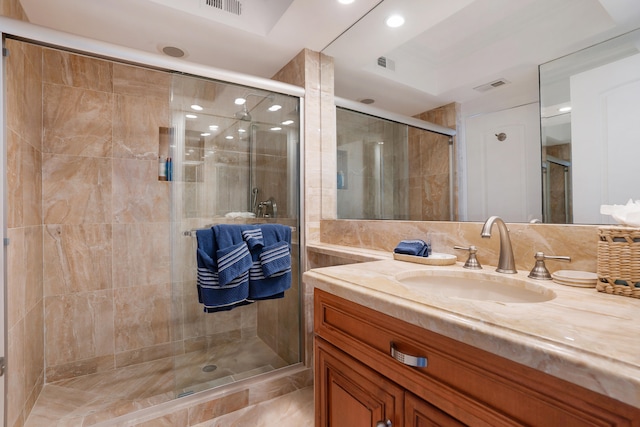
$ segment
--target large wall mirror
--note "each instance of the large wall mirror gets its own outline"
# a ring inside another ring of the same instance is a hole
[[[600,204],[624,204],[629,198],[640,199],[640,187],[624,188],[621,183],[634,182],[632,160],[640,158],[637,151],[631,156],[626,141],[640,141],[640,132],[633,128],[633,118],[639,112],[628,107],[631,101],[639,97],[632,77],[620,77],[623,81],[604,83],[596,89],[591,82],[613,73],[640,74],[632,58],[639,53],[634,31],[640,22],[640,5],[631,0],[521,0],[446,0],[438,1],[385,0],[371,2],[371,10],[322,52],[335,59],[335,96],[359,102],[374,102],[377,108],[412,117],[450,103],[458,103],[458,134],[455,138],[455,200],[446,200],[455,211],[449,218],[457,220],[482,221],[491,215],[499,215],[509,222],[535,222],[597,224],[611,221],[598,213]],[[405,27],[384,28],[384,19],[397,11],[405,13]],[[353,172],[344,148],[339,147],[335,157],[344,174]],[[371,144],[369,159],[385,159],[374,154],[382,149]],[[338,188],[338,218],[341,211],[340,197],[348,190]],[[574,109],[568,113],[557,112],[558,108],[570,106]],[[368,219],[380,219],[379,210]],[[615,63],[614,68],[602,68],[608,63]],[[612,90],[621,85],[626,85],[624,90]],[[404,198],[394,195],[394,203]],[[381,206],[378,198],[371,206]],[[336,169],[338,184],[341,170]]]

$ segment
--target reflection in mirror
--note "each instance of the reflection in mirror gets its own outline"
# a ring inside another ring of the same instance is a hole
[[[337,218],[342,219],[444,220],[452,220],[455,211],[452,196],[454,189],[453,147],[448,136],[338,107],[337,112]]]
[[[601,200],[590,196],[601,191],[602,182],[610,180],[611,169],[601,173],[600,166],[579,161],[569,145],[562,147],[562,142],[570,140],[573,124],[560,117],[554,118],[559,126],[553,132],[551,117],[541,130],[540,119],[540,96],[551,96],[551,91],[569,92],[569,88],[561,89],[554,82],[540,94],[538,65],[577,51],[591,54],[583,49],[635,29],[640,21],[640,10],[636,1],[586,0],[535,0],[519,1],[497,0],[452,0],[437,2],[397,0],[381,0],[351,27],[322,50],[334,63],[335,78],[331,89],[336,96],[356,102],[375,101],[375,107],[408,117],[454,102],[460,104],[460,114],[454,127],[459,131],[455,144],[457,164],[456,219],[466,221],[482,221],[491,215],[499,215],[509,222],[606,223],[610,220],[598,214]],[[407,20],[404,27],[390,29],[383,26],[384,18],[392,12],[404,11]],[[546,147],[542,165],[541,137],[557,139]],[[619,56],[618,48],[609,46],[607,56]],[[592,61],[591,67],[597,66],[602,59],[585,59],[585,64]],[[616,141],[629,140],[628,135],[616,135]],[[497,141],[495,134],[506,134],[505,141]],[[601,152],[601,148],[590,147],[590,153]],[[565,70],[567,82],[573,65]],[[621,121],[625,115],[620,111],[615,117]],[[626,165],[615,169],[619,172],[630,168]],[[487,159],[493,164],[482,163]]]
[[[545,222],[598,224],[611,222],[611,218],[599,214],[601,204],[624,204],[631,198],[640,199],[640,189],[636,175],[637,161],[640,157],[640,129],[637,125],[637,119],[640,115],[640,29],[547,63],[540,66],[541,133],[543,150],[543,198]]]

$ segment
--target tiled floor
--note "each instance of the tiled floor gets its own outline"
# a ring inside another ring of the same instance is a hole
[[[191,353],[174,358],[169,358],[123,368],[113,371],[89,375],[61,381],[45,385],[24,427],[86,426],[173,399],[179,395],[184,395],[229,383],[284,366],[286,362],[279,357],[256,336],[237,342],[218,346],[213,350]]]
[[[308,387],[288,394],[223,416],[211,421],[199,424],[193,427],[270,427],[274,426],[283,427],[312,427],[314,424],[314,410],[313,387]]]

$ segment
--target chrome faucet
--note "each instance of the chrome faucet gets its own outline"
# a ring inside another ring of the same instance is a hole
[[[490,238],[493,224],[496,223],[500,234],[500,249],[498,265],[496,271],[502,273],[512,274],[517,273],[512,247],[507,226],[501,218],[497,216],[491,216],[485,223],[481,232],[481,237],[486,238]]]

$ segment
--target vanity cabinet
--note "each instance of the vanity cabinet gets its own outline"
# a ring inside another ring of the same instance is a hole
[[[381,425],[397,427],[458,426],[563,426],[640,426],[640,409],[631,406],[536,370],[333,295],[315,288],[314,300],[316,427],[374,427]],[[404,356],[404,362],[424,367],[410,366],[399,361]]]

